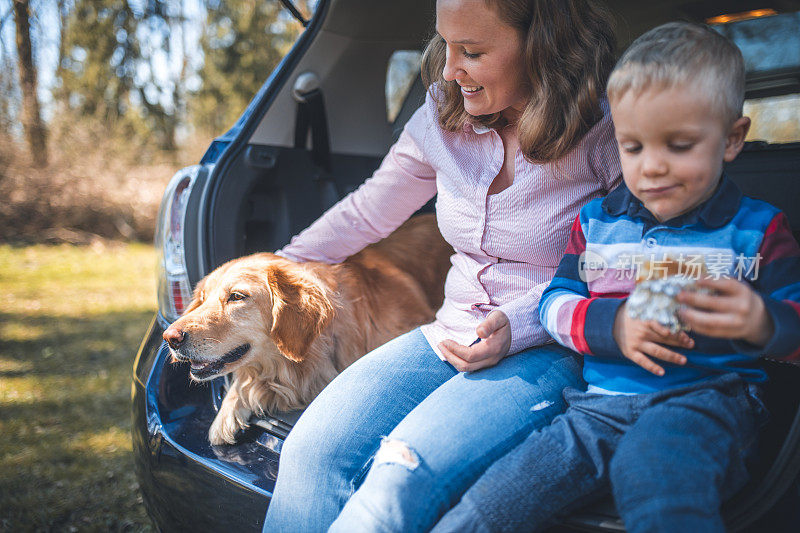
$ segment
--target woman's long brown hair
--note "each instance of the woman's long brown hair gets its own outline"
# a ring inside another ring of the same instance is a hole
[[[612,17],[604,6],[593,0],[485,0],[488,7],[496,10],[502,20],[519,31],[524,45],[530,98],[517,123],[518,138],[522,152],[531,162],[548,162],[557,160],[569,153],[603,114],[600,103],[609,73],[614,63],[615,38]],[[456,131],[469,121],[497,128],[505,126],[507,121],[499,113],[474,117],[465,111],[459,85],[445,80],[442,75],[446,59],[446,47],[443,38],[437,34],[430,41],[423,56],[422,69],[423,80],[437,103],[440,127],[449,131]]]

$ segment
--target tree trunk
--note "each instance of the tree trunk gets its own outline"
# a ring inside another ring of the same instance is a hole
[[[40,107],[37,92],[37,78],[33,60],[31,41],[29,0],[13,0],[16,26],[16,39],[23,112],[23,125],[33,160],[36,166],[43,167],[47,165],[47,151],[46,130],[41,118]]]

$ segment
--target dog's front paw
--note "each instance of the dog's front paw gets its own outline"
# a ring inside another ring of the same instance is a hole
[[[233,444],[236,442],[236,434],[240,431],[248,427],[248,421],[252,411],[245,409],[227,409],[221,408],[211,425],[209,431],[209,440],[212,445]]]

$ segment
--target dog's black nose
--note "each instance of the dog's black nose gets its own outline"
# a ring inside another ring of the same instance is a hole
[[[168,344],[172,349],[177,350],[186,340],[188,336],[185,332],[178,328],[173,326],[169,326],[163,333],[163,338]]]

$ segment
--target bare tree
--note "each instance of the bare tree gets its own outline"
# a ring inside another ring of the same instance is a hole
[[[17,85],[15,81],[18,77],[16,71],[16,63],[13,59],[13,55],[7,48],[6,40],[0,38],[0,135],[4,140],[10,138],[13,128],[17,121],[16,100],[15,93],[17,89]],[[1,33],[7,19],[11,19],[13,13],[13,9],[9,9],[0,20],[0,31]]]
[[[43,167],[47,165],[47,132],[41,117],[40,106],[37,91],[37,75],[33,60],[30,20],[30,9],[29,0],[13,0],[16,28],[16,39],[20,84],[23,108],[22,118],[23,126],[35,166]]]

